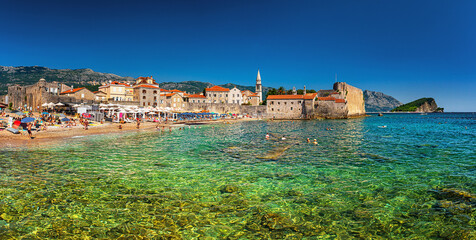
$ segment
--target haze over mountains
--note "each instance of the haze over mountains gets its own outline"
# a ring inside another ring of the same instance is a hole
[[[40,78],[44,78],[48,81],[55,81],[70,85],[77,87],[82,86],[97,86],[105,82],[114,81],[134,81],[133,77],[124,77],[113,74],[107,73],[96,72],[90,69],[51,69],[46,67],[36,66],[30,66],[10,67],[0,66],[0,95],[7,95],[8,87],[15,84],[24,85],[29,85],[37,82]],[[364,96],[367,112],[382,112],[389,111],[403,104],[396,99],[380,92],[365,90]],[[192,93],[198,93],[202,92],[204,88],[212,87],[213,83],[197,81],[185,81],[183,82],[165,82],[159,83],[161,88],[168,89],[176,89]],[[255,86],[248,86],[238,85],[231,83],[219,85],[230,89],[236,86],[240,90],[246,90],[255,91]],[[266,94],[270,87],[263,87],[263,93]]]

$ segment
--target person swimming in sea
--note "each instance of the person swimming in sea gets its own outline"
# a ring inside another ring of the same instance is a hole
[[[284,136],[280,139],[282,140],[286,140],[285,136],[283,135]]]
[[[310,139],[308,138],[307,137],[307,142],[310,143]]]
[[[318,143],[317,144],[317,139],[314,139],[313,144],[317,145]]]
[[[269,140],[270,137],[268,132],[266,135],[266,139]]]

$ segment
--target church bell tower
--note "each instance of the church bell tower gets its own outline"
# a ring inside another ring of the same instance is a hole
[[[256,81],[256,94],[258,94],[259,98],[259,102],[261,103],[263,101],[262,96],[262,87],[260,73],[258,68],[258,71]]]

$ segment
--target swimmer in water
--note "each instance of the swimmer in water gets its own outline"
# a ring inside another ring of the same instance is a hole
[[[285,136],[283,135],[284,136],[280,139],[282,140],[286,140]]]
[[[269,137],[269,133],[266,134],[266,139],[268,140],[270,136]]]
[[[307,142],[310,143],[310,139],[308,138],[307,137]]]
[[[314,139],[313,144],[317,145],[318,144],[316,139]]]

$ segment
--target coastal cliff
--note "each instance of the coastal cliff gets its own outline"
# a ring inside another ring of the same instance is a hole
[[[422,98],[412,102],[402,105],[392,110],[392,112],[425,112],[427,113],[432,112],[443,112],[444,109],[437,106],[436,101],[432,98]]]

